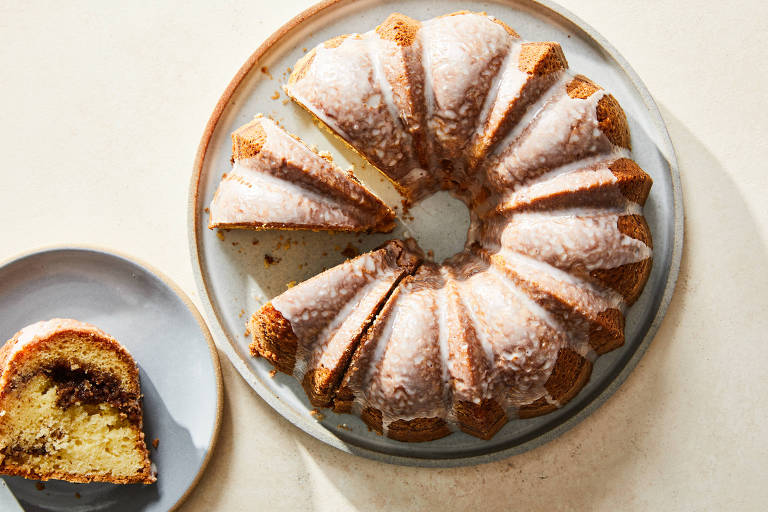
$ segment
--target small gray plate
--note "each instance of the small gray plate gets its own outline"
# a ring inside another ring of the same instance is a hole
[[[76,248],[54,248],[22,256],[0,266],[0,340],[7,340],[19,329],[34,322],[55,317],[73,318],[94,324],[119,340],[131,353],[139,365],[144,409],[144,429],[152,460],[158,471],[157,483],[150,485],[76,484],[53,480],[44,483],[44,488],[37,482],[17,477],[3,477],[26,511],[167,511],[175,508],[192,488],[202,472],[212,451],[218,429],[222,399],[219,361],[207,327],[189,299],[171,282],[131,259],[96,249]],[[158,448],[154,449],[150,443],[159,438]]]
[[[190,247],[201,298],[215,335],[235,367],[260,396],[287,419],[311,435],[343,451],[392,463],[437,467],[484,463],[524,451],[553,439],[591,413],[613,393],[635,367],[659,326],[670,301],[678,273],[683,241],[683,203],[676,157],[662,119],[651,95],[623,58],[593,29],[562,8],[549,1],[517,0],[399,0],[385,3],[378,0],[327,0],[298,15],[266,40],[244,64],[222,96],[209,121],[199,147],[190,189],[189,218]],[[270,115],[310,144],[329,151],[342,167],[353,165],[357,176],[390,205],[398,205],[401,198],[379,173],[314,124],[311,117],[285,98],[280,88],[297,60],[310,48],[337,35],[371,30],[393,12],[400,12],[421,20],[460,10],[484,11],[503,20],[529,41],[560,41],[572,71],[585,74],[612,93],[625,110],[632,134],[633,158],[655,181],[644,211],[653,236],[654,256],[653,269],[644,292],[627,316],[625,346],[598,359],[588,384],[575,399],[557,411],[538,418],[510,421],[488,442],[460,432],[428,443],[403,443],[373,434],[358,417],[325,412],[315,416],[300,384],[283,373],[272,377],[268,362],[249,357],[244,321],[263,303],[285,290],[290,281],[300,282],[344,260],[342,250],[350,244],[362,250],[370,249],[390,237],[414,236],[425,249],[432,249],[438,258],[457,252],[464,244],[468,221],[467,209],[443,192],[415,205],[410,216],[398,216],[398,227],[391,234],[359,235],[306,232],[247,231],[215,232],[207,229],[207,209],[222,174],[230,169],[231,146],[230,133],[258,113]]]

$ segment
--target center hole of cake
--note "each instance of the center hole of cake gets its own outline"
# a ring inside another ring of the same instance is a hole
[[[466,242],[466,238],[470,223],[469,211],[466,205],[446,191],[440,191],[421,201],[412,206],[408,212],[399,219],[403,224],[405,236],[409,236],[415,239],[423,250],[435,261],[439,262],[463,250]]]

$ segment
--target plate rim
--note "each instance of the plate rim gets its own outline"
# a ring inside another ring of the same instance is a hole
[[[217,444],[222,421],[224,396],[223,389],[223,378],[216,345],[205,320],[191,299],[177,284],[161,271],[154,266],[141,259],[121,251],[92,244],[52,244],[35,247],[0,260],[0,270],[24,259],[44,254],[65,251],[76,251],[86,253],[95,253],[124,260],[138,266],[150,274],[156,277],[172,291],[192,314],[200,329],[207,343],[216,381],[216,412],[214,428],[209,441],[209,448],[196,475],[184,492],[168,510],[170,512],[176,511],[185,501],[198,484],[210,461]]]
[[[218,100],[207,122],[194,159],[188,194],[187,221],[189,252],[198,292],[204,310],[218,338],[228,342],[218,344],[238,372],[254,391],[284,418],[312,437],[344,452],[391,464],[422,467],[455,467],[475,465],[496,461],[533,449],[557,438],[581,422],[607,401],[626,380],[642,358],[659,329],[671,302],[679,276],[684,240],[684,214],[682,189],[677,156],[666,125],[655,101],[640,77],[613,45],[590,25],[567,9],[552,0],[495,0],[500,4],[511,6],[525,4],[539,12],[546,11],[577,26],[616,62],[639,94],[661,138],[657,144],[665,150],[663,154],[668,162],[672,188],[673,212],[673,236],[669,270],[659,305],[645,334],[632,355],[614,379],[597,395],[569,418],[542,434],[513,447],[479,455],[449,458],[425,458],[394,455],[345,443],[316,422],[300,416],[261,382],[235,348],[235,343],[223,327],[223,322],[213,305],[208,289],[210,280],[203,270],[203,258],[198,233],[201,219],[194,213],[199,197],[199,186],[206,154],[214,132],[231,99],[245,78],[271,48],[300,25],[333,7],[354,2],[354,0],[323,0],[302,11],[282,25],[259,46],[238,70]]]

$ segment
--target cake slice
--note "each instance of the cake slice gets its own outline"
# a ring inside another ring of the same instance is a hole
[[[284,88],[286,92],[292,99],[309,112],[334,134],[381,171],[403,191],[407,192],[407,181],[423,172],[413,146],[409,132],[403,127],[393,100],[393,92],[388,81],[384,79],[382,66],[377,49],[378,35],[373,31],[362,34],[342,35],[318,45],[297,62]]]
[[[394,213],[351,174],[336,167],[329,157],[322,156],[282,129],[272,120],[260,116],[232,133],[232,170],[223,177],[211,203],[209,228],[284,229],[304,229],[346,231],[390,231],[394,226]]]
[[[614,97],[585,77],[579,75],[559,82],[542,99],[544,104],[522,131],[513,130],[498,148],[499,154],[488,160],[485,175],[490,185],[497,192],[502,193],[513,190],[554,169],[582,160],[603,156],[603,160],[625,154],[630,148],[630,136],[625,114]]]
[[[25,327],[11,338],[0,351],[0,473],[41,480],[58,479],[74,482],[153,483],[156,479],[152,471],[142,429],[143,418],[138,368],[128,351],[113,338],[92,325],[70,319],[53,319]]]
[[[411,248],[410,244],[394,239],[378,249],[342,263],[288,290],[263,306],[248,322],[248,329],[253,338],[250,348],[252,355],[266,358],[280,371],[293,375],[302,383],[312,404],[321,407],[328,406],[349,361],[361,337],[397,283],[412,272],[422,257]]]

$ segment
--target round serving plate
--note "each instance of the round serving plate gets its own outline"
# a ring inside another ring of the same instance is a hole
[[[77,484],[53,480],[43,483],[16,477],[2,477],[26,511],[124,511],[163,512],[177,508],[199,479],[211,455],[220,423],[222,403],[222,383],[218,356],[206,324],[187,296],[172,282],[143,263],[99,249],[62,247],[46,249],[15,258],[0,265],[0,339],[7,340],[23,327],[37,321],[58,317],[73,318],[93,324],[113,336],[128,349],[139,366],[144,414],[144,430],[152,461],[158,472],[156,484],[119,485],[104,483]],[[156,449],[151,442],[156,438],[159,442]]]
[[[189,235],[193,265],[203,304],[221,347],[244,378],[273,408],[305,432],[341,450],[390,463],[437,467],[483,463],[519,453],[555,438],[590,414],[616,390],[639,360],[657,330],[671,298],[678,273],[683,239],[682,195],[675,154],[661,116],[648,91],[623,58],[598,33],[573,15],[553,3],[524,0],[458,1],[407,0],[392,2],[339,0],[318,4],[297,16],[272,35],[243,65],[217,104],[200,143],[190,187],[189,208]],[[625,346],[597,359],[589,384],[564,408],[539,418],[510,421],[490,442],[461,433],[428,443],[402,443],[374,434],[357,417],[329,412],[314,413],[300,385],[290,376],[271,373],[271,364],[248,356],[245,322],[263,303],[285,290],[288,283],[302,281],[339,262],[356,251],[368,250],[390,238],[412,235],[439,259],[462,248],[468,223],[466,209],[442,192],[413,207],[409,216],[399,216],[398,226],[392,234],[365,235],[267,231],[263,232],[237,231],[217,232],[207,229],[207,209],[223,172],[229,171],[231,151],[230,133],[258,113],[269,115],[309,144],[329,151],[340,166],[353,165],[356,175],[390,205],[399,205],[400,198],[383,177],[315,124],[304,111],[287,99],[281,88],[295,62],[310,48],[339,34],[369,31],[395,10],[421,20],[460,10],[484,11],[506,22],[527,40],[560,41],[572,71],[585,74],[614,94],[626,111],[633,139],[633,157],[655,180],[644,213],[654,236],[654,267],[641,299],[628,311]]]

